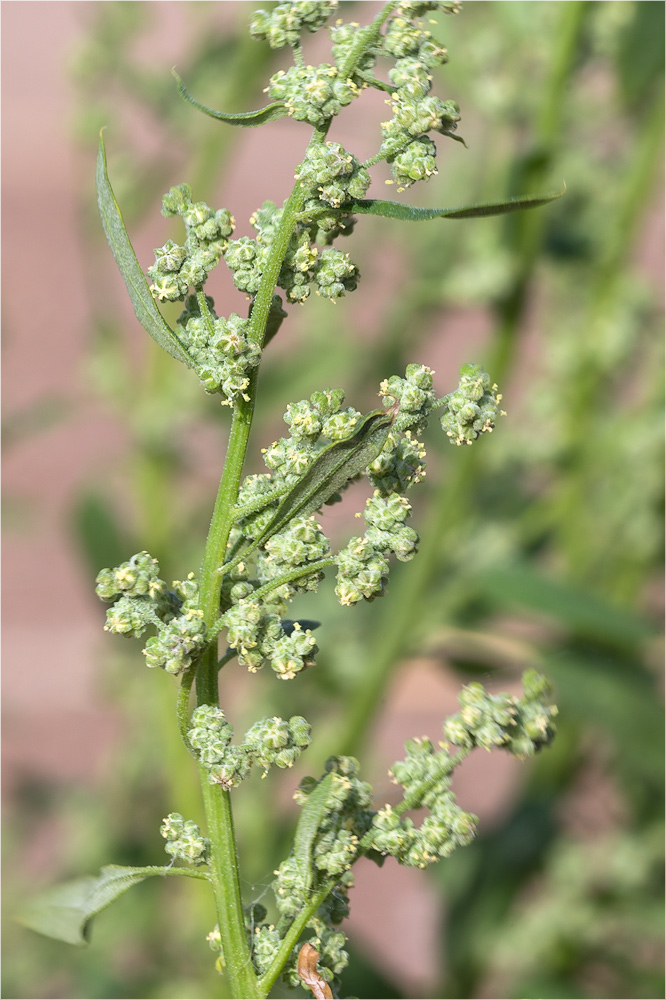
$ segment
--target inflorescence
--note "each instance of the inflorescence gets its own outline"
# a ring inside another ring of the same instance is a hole
[[[295,517],[286,526],[267,538],[247,559],[242,558],[243,549],[261,537],[282,498],[296,486],[324,449],[353,435],[363,416],[352,407],[344,407],[344,391],[329,389],[314,392],[309,399],[290,404],[283,416],[291,435],[273,443],[263,454],[268,473],[248,475],[240,486],[237,506],[240,516],[228,542],[229,569],[223,580],[222,599],[226,607],[215,633],[226,627],[229,647],[236,653],[239,663],[254,672],[268,662],[278,677],[288,681],[313,664],[318,646],[310,628],[284,622],[285,611],[296,594],[317,590],[327,566],[337,566],[336,597],[345,607],[384,595],[392,556],[407,562],[417,553],[418,533],[406,523],[412,509],[405,493],[425,475],[425,449],[415,435],[423,433],[432,411],[443,408],[442,425],[453,444],[469,444],[494,426],[501,398],[485,372],[477,366],[464,366],[458,390],[438,400],[433,389],[433,371],[424,365],[408,365],[404,379],[395,375],[381,383],[380,394],[386,410],[396,413],[382,450],[364,471],[374,491],[362,513],[367,529],[334,553],[322,527],[313,516]],[[185,581],[175,581],[171,591],[159,576],[159,563],[144,551],[114,569],[102,569],[97,579],[97,595],[114,604],[107,612],[106,630],[138,638],[153,624],[158,634],[148,639],[144,651],[148,667],[159,666],[176,675],[190,668],[209,640],[198,601],[198,586],[192,572]],[[325,502],[333,503],[341,497],[334,491]]]
[[[553,739],[556,707],[548,703],[551,693],[547,680],[532,669],[523,675],[524,696],[490,695],[478,684],[470,684],[460,695],[461,712],[443,723],[444,734],[455,744],[455,755],[447,741],[437,747],[426,738],[408,740],[404,759],[393,764],[388,776],[403,790],[401,802],[374,809],[372,787],[358,777],[359,765],[354,757],[331,757],[321,779],[303,778],[294,797],[305,811],[314,792],[327,792],[318,806],[321,818],[309,845],[309,864],[304,867],[302,856],[292,852],[278,868],[272,887],[281,921],[294,918],[310,901],[314,892],[327,883],[331,890],[324,903],[310,915],[307,925],[313,935],[308,939],[321,955],[318,966],[325,980],[333,983],[348,963],[344,933],[335,928],[349,913],[348,893],[354,882],[351,867],[364,854],[380,865],[389,856],[408,866],[422,868],[450,855],[457,847],[469,844],[475,835],[477,818],[459,806],[451,789],[452,772],[475,746],[500,747],[517,757],[531,756]],[[253,903],[248,924],[253,961],[259,975],[269,967],[282,941],[279,925],[265,923],[266,909]],[[283,972],[284,982],[295,987],[299,984],[296,966],[300,941]],[[419,826],[405,813],[424,808],[428,813]]]
[[[378,153],[364,164],[337,141],[311,143],[294,174],[303,191],[303,203],[276,281],[288,303],[303,303],[313,291],[334,302],[357,287],[360,272],[349,256],[331,245],[337,237],[351,233],[354,223],[353,203],[364,197],[371,183],[369,167],[386,159],[401,190],[436,174],[436,146],[429,133],[453,138],[460,117],[457,103],[431,96],[432,69],[448,61],[446,50],[416,18],[434,9],[452,13],[458,6],[452,2],[398,4],[383,33],[378,33],[357,60],[354,56],[365,36],[358,24],[337,22],[330,28],[333,62],[315,66],[305,65],[301,50],[301,33],[319,30],[337,8],[337,0],[300,0],[279,4],[270,12],[256,11],[249,30],[254,38],[267,41],[274,48],[292,46],[296,64],[272,76],[267,92],[292,118],[322,128],[368,86],[386,91],[393,116],[382,124]],[[223,259],[231,271],[236,287],[252,298],[257,294],[284,210],[268,200],[249,219],[256,236],[232,238],[236,221],[226,209],[213,210],[204,202],[194,202],[189,185],[180,183],[163,197],[163,215],[181,217],[187,234],[182,246],[171,240],[155,251],[155,262],[148,270],[151,291],[159,302],[182,301],[186,307],[177,322],[177,333],[206,391],[220,394],[227,405],[247,394],[253,371],[259,363],[262,345],[249,337],[249,320],[234,314],[221,319],[215,311],[213,299],[202,293],[210,272]],[[372,75],[379,58],[391,61],[387,83]],[[274,308],[283,315],[279,297]]]
[[[495,426],[502,397],[480,366],[463,365],[458,388],[438,399],[430,367],[410,363],[404,375],[384,379],[378,392],[384,409],[365,416],[347,405],[342,389],[325,388],[287,406],[284,418],[289,433],[263,450],[266,472],[247,476],[240,485],[221,578],[219,621],[206,625],[194,573],[168,587],[147,551],[97,575],[97,595],[109,603],[105,629],[136,638],[155,628],[143,651],[148,665],[191,680],[198,660],[225,628],[229,647],[219,666],[234,657],[253,673],[268,663],[279,679],[289,680],[313,665],[318,646],[312,631],[318,623],[287,620],[284,616],[295,594],[317,590],[328,567],[337,568],[335,593],[342,606],[373,600],[385,592],[392,556],[407,562],[417,553],[418,534],[407,522],[412,508],[406,492],[426,474],[423,434],[434,411],[441,411],[441,426],[452,444],[469,445]],[[289,303],[303,303],[313,291],[334,302],[357,287],[360,272],[349,256],[331,245],[355,226],[354,207],[371,187],[370,167],[385,159],[402,190],[437,173],[435,135],[457,139],[458,104],[431,96],[432,69],[447,62],[446,50],[417,19],[432,11],[456,12],[455,0],[402,0],[393,7],[382,31],[337,21],[330,29],[333,62],[312,66],[302,56],[301,35],[319,30],[337,8],[337,0],[296,0],[253,15],[250,34],[274,48],[293,47],[294,65],[269,79],[268,95],[281,111],[322,131],[295,169],[296,190],[302,197],[275,283]],[[444,723],[445,741],[436,746],[426,737],[406,743],[406,756],[388,772],[403,794],[400,802],[374,809],[372,787],[358,778],[359,763],[352,757],[331,757],[321,779],[303,778],[295,796],[307,820],[272,884],[279,920],[266,923],[267,910],[258,902],[246,908],[247,932],[256,973],[266,974],[281,947],[287,926],[325,889],[306,920],[322,977],[332,983],[347,964],[344,934],[336,928],[347,914],[352,864],[363,854],[381,864],[386,856],[422,869],[473,839],[477,819],[457,805],[450,783],[454,769],[474,747],[502,748],[518,757],[529,757],[553,739],[555,714],[546,680],[532,670],[523,676],[524,697],[488,694],[480,684],[469,684],[460,695],[461,711]],[[252,331],[252,310],[277,238],[283,236],[285,208],[266,200],[249,221],[256,235],[233,238],[235,222],[229,211],[193,201],[191,187],[182,183],[163,196],[163,215],[182,218],[186,233],[182,246],[171,240],[157,250],[148,274],[156,301],[184,303],[176,333],[206,392],[219,393],[227,405],[249,400],[262,351],[286,316],[280,296],[274,293],[265,332]],[[256,767],[265,775],[271,767],[290,768],[311,742],[310,726],[302,716],[260,718],[235,745],[231,726],[218,706],[200,703],[183,729],[184,739],[210,782],[232,790]],[[364,450],[346,481],[365,475],[372,490],[361,515],[366,529],[335,552],[316,517],[316,504],[283,518],[281,510],[318,466],[317,504],[335,503],[346,484],[343,475],[327,493],[322,463],[355,443],[367,425],[382,430],[372,456]],[[338,142],[323,140],[330,120],[369,86],[384,91],[393,116],[382,124],[378,155],[363,163]],[[209,843],[196,824],[172,812],[160,828],[170,857],[201,866],[208,861]],[[230,269],[235,285],[252,300],[249,317],[218,317],[213,299],[203,291],[207,278],[222,259]],[[298,942],[282,973],[287,986],[302,986],[297,970]],[[208,938],[222,968],[221,936],[217,927]],[[391,61],[386,82],[373,75],[379,58]],[[429,812],[418,827],[407,813],[418,808]]]

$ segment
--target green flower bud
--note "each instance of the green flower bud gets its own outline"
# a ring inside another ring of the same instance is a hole
[[[265,40],[273,48],[277,49],[286,45],[295,46],[300,43],[300,33],[304,30],[316,32],[337,8],[337,0],[292,0],[292,2],[278,4],[270,13],[263,10],[255,11],[250,22],[250,36],[258,40]]]
[[[398,59],[413,55],[418,52],[419,46],[429,37],[429,33],[422,30],[403,17],[395,17],[389,23],[383,42],[383,46],[386,52]]]
[[[182,216],[188,208],[191,203],[192,193],[191,187],[187,184],[181,184],[171,188],[169,192],[163,196],[162,205],[162,214],[167,217],[178,215]]]
[[[187,257],[187,250],[183,247],[177,245],[171,239],[162,247],[154,250],[155,258],[155,270],[157,274],[161,274],[178,271]]]
[[[412,437],[410,430],[401,435],[393,428],[390,433],[385,446],[381,453],[368,467],[369,480],[382,496],[387,496],[395,492],[404,493],[412,484],[420,481],[425,472],[425,450],[422,444]]]
[[[161,667],[168,673],[176,675],[189,668],[206,646],[206,626],[203,620],[203,612],[197,609],[193,609],[171,619],[168,623],[159,626],[157,636],[149,639],[143,651],[149,667]]]
[[[425,39],[419,48],[418,56],[418,60],[424,67],[431,68],[442,65],[448,62],[448,53],[445,47],[433,39]]]
[[[336,115],[359,94],[359,87],[352,79],[344,80],[338,77],[338,69],[328,64],[322,64],[317,67],[308,66],[304,67],[292,66],[286,71],[280,71],[270,78],[268,91],[271,99],[285,101],[289,115],[300,121],[306,121],[315,126],[320,125]]]
[[[262,925],[255,928],[252,944],[252,955],[253,963],[258,974],[262,974],[268,970],[274,959],[279,949],[281,942],[281,936],[273,925]]]
[[[289,404],[284,415],[284,420],[290,428],[290,432],[293,437],[315,439],[322,433],[322,421],[321,416],[312,404],[305,399],[297,403]]]
[[[394,120],[399,127],[414,138],[433,130],[444,133],[454,131],[460,118],[458,105],[453,101],[442,102],[439,98],[428,96],[421,98],[410,97],[404,90],[398,90],[393,97]]]
[[[184,817],[180,814],[176,812],[169,814],[163,821],[160,831],[161,835],[166,839],[177,839],[182,835],[184,828]]]
[[[104,630],[119,634],[138,638],[142,635],[148,625],[154,622],[155,612],[146,600],[122,596],[112,607],[107,610]]]
[[[404,189],[419,181],[426,180],[437,173],[436,158],[436,147],[433,141],[425,137],[420,137],[409,144],[404,150],[393,157],[389,157],[394,180]]]
[[[388,73],[389,80],[398,88],[414,88],[406,91],[413,97],[425,96],[431,88],[431,78],[425,66],[416,58],[408,57],[397,60],[395,65]]]
[[[317,293],[333,300],[341,297],[347,292],[352,291],[356,288],[359,275],[358,269],[351,261],[348,254],[342,253],[333,248],[326,248],[322,253],[314,277],[317,287]]]
[[[209,771],[209,783],[222,785],[227,790],[238,786],[249,773],[251,766],[251,757],[245,747],[229,746],[222,762]]]
[[[203,837],[197,824],[190,820],[185,821],[180,813],[172,813],[164,820],[159,832],[166,840],[165,850],[174,860],[178,859],[195,863],[205,863],[210,844],[208,838]]]
[[[348,407],[344,410],[340,410],[329,417],[324,424],[322,430],[324,436],[334,441],[343,439],[353,434],[359,419],[361,415],[359,411],[351,407]]]

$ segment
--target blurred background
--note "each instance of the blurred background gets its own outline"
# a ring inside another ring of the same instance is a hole
[[[439,139],[439,175],[401,196],[412,203],[448,207],[568,186],[566,197],[541,210],[503,218],[406,224],[362,217],[344,246],[362,271],[360,290],[336,306],[313,299],[291,313],[264,361],[249,472],[261,469],[260,448],[282,434],[285,404],[326,385],[344,387],[350,406],[372,408],[380,380],[415,360],[435,368],[439,393],[453,389],[461,362],[481,362],[501,386],[508,416],[472,449],[452,449],[435,426],[428,440],[428,476],[411,498],[423,549],[413,564],[394,566],[387,597],[363,607],[340,609],[330,580],[293,610],[320,621],[318,667],[289,685],[229,668],[221,696],[238,733],[264,714],[306,714],[316,735],[300,773],[244,784],[235,803],[246,901],[265,899],[273,870],[287,852],[295,815],[291,794],[302,773],[319,774],[330,752],[358,754],[380,805],[394,794],[385,772],[411,736],[438,738],[462,684],[480,678],[491,690],[519,691],[521,670],[534,665],[552,678],[561,715],[554,746],[529,764],[477,752],[461,769],[455,786],[461,805],[481,817],[478,841],[426,872],[358,864],[343,997],[663,997],[663,722],[661,666],[663,443],[663,3],[477,1],[431,28],[449,49],[451,63],[435,71],[434,94],[460,103],[465,147]],[[252,2],[109,2],[101,3],[3,3],[4,691],[4,987],[5,998],[227,997],[204,937],[215,921],[211,900],[190,880],[147,881],[97,918],[91,947],[79,950],[39,937],[12,919],[22,899],[58,881],[96,872],[104,863],[159,864],[165,857],[158,824],[170,809],[200,820],[197,778],[174,727],[174,680],[145,670],[138,643],[103,634],[104,609],[94,596],[94,575],[145,548],[158,558],[167,580],[198,568],[223,456],[230,414],[142,332],[133,315],[95,212],[94,167],[99,127],[105,124],[110,176],[141,264],[152,263],[152,248],[181,235],[160,213],[161,194],[186,180],[197,198],[234,212],[238,235],[251,235],[248,217],[265,199],[284,200],[310,134],[290,120],[238,132],[202,116],[178,99],[170,70],[174,64],[191,92],[205,104],[234,112],[262,106],[267,80],[289,57],[247,37]],[[375,153],[386,105],[374,92],[336,119],[330,134],[362,159]],[[324,520],[327,532],[345,538],[364,499],[353,491]],[[248,308],[220,267],[207,286],[223,314]],[[340,15],[367,22],[378,4],[341,4]],[[322,31],[306,53],[310,62],[325,61],[328,41]],[[387,196],[381,166],[369,196]]]

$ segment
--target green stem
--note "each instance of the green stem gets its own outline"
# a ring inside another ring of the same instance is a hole
[[[291,927],[278,960],[262,979],[260,988],[251,960],[243,917],[233,819],[229,793],[217,785],[209,785],[206,770],[200,769],[208,832],[211,843],[210,875],[214,890],[221,938],[233,996],[251,999],[266,994],[275,980],[310,915],[333,888],[327,885]],[[208,629],[219,619],[222,572],[230,531],[237,518],[236,506],[254,412],[258,369],[254,369],[246,394],[235,401],[228,447],[203,558],[200,579],[200,605]],[[280,227],[272,244],[250,315],[248,338],[263,347],[274,292],[304,201],[311,191],[297,181],[283,209]],[[197,665],[196,678],[198,704],[219,704],[217,642],[211,642]],[[361,31],[343,67],[343,75],[349,76],[365,49],[376,39],[384,22],[396,5],[396,0],[391,0],[365,30]],[[323,144],[331,122],[327,122],[315,129],[308,149]]]
[[[251,959],[244,923],[230,794],[219,785],[211,785],[208,780],[208,772],[202,767],[200,773],[210,841],[209,877],[213,887],[223,954],[233,996],[250,1000],[261,997]]]
[[[230,794],[219,786],[210,786],[206,772],[202,770],[202,786],[211,850],[210,868],[223,946],[232,993],[235,997],[258,998],[257,982],[250,956],[243,917]],[[221,571],[232,525],[237,518],[236,506],[255,405],[257,372],[255,368],[246,395],[235,402],[228,447],[204,554],[200,578],[200,605],[209,628],[219,618]],[[307,190],[298,181],[284,207],[280,228],[272,245],[251,313],[248,337],[262,346],[274,291]],[[197,704],[218,704],[218,656],[215,642],[211,642],[196,666]],[[324,142],[327,127],[315,130],[311,144]]]
[[[219,616],[219,597],[223,566],[230,530],[237,517],[235,507],[250,434],[256,395],[257,369],[254,370],[247,391],[247,398],[239,397],[234,406],[228,449],[205,550],[201,574],[201,592],[200,603],[207,626],[212,625]],[[308,191],[297,181],[284,207],[279,230],[271,246],[270,251],[253,306],[249,325],[248,338],[262,346],[275,287],[297,222],[297,218]],[[214,666],[212,659],[202,659],[202,672],[208,665],[208,680],[197,681],[197,690],[208,699],[214,696],[212,703],[216,703],[217,661],[215,656]],[[328,125],[314,132],[310,146],[322,143],[328,130]]]
[[[177,701],[177,719],[179,731],[184,744],[191,754],[196,757],[190,743],[188,735],[190,724],[190,716],[189,707],[190,695],[195,673],[194,668],[189,668],[183,675],[180,685]]]

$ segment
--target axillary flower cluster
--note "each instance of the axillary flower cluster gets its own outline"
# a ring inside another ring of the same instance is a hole
[[[447,51],[418,19],[431,11],[457,12],[456,2],[402,0],[382,5],[370,26],[337,22],[330,28],[332,62],[311,67],[303,58],[303,35],[319,30],[337,9],[335,0],[296,0],[253,15],[250,34],[274,48],[292,47],[295,64],[270,78],[268,107],[248,114],[224,114],[199,105],[178,82],[182,96],[207,114],[230,125],[253,126],[288,116],[315,129],[296,172],[293,192],[281,207],[266,200],[249,219],[255,235],[236,237],[232,213],[195,200],[188,184],[175,185],[163,198],[163,215],[182,219],[186,231],[181,245],[170,240],[157,250],[146,282],[133,255],[108,181],[103,145],[98,173],[102,214],[110,242],[143,325],[167,351],[194,370],[206,392],[218,395],[234,412],[226,462],[201,572],[168,586],[154,557],[143,551],[97,577],[97,595],[109,603],[106,630],[137,638],[154,629],[143,650],[147,664],[180,678],[179,717],[183,739],[202,771],[209,835],[174,812],[161,827],[169,855],[208,872],[218,897],[219,926],[208,936],[222,969],[226,960],[235,996],[265,996],[280,972],[289,985],[301,985],[297,959],[307,927],[323,983],[335,983],[347,960],[344,934],[336,927],[347,913],[352,864],[364,854],[381,864],[388,855],[409,866],[424,867],[472,840],[477,820],[458,806],[451,790],[451,772],[474,747],[500,747],[526,758],[551,741],[556,709],[548,703],[548,683],[532,671],[524,677],[524,697],[491,696],[478,684],[463,690],[460,713],[445,723],[443,743],[412,739],[389,774],[402,790],[402,801],[376,809],[372,788],[360,778],[354,757],[331,757],[321,778],[305,778],[294,797],[302,808],[292,851],[275,872],[273,922],[258,902],[245,909],[245,928],[240,930],[238,869],[228,851],[234,832],[220,820],[220,804],[252,771],[291,767],[311,742],[310,726],[302,716],[261,718],[234,744],[232,727],[218,703],[217,672],[234,658],[253,673],[268,665],[279,680],[289,681],[316,664],[315,623],[285,617],[296,594],[317,590],[329,569],[336,570],[335,594],[343,606],[372,600],[385,594],[392,557],[406,563],[416,555],[420,537],[411,525],[408,492],[425,474],[424,430],[435,414],[452,445],[470,445],[493,428],[501,410],[499,389],[479,365],[464,365],[454,391],[438,397],[430,367],[416,363],[380,382],[378,408],[367,415],[346,404],[343,389],[324,387],[285,407],[286,433],[263,452],[266,472],[242,477],[256,390],[256,375],[264,352],[286,316],[285,304],[304,304],[312,291],[334,302],[357,287],[360,269],[332,243],[351,232],[357,216],[370,213],[400,220],[497,213],[517,205],[474,206],[465,210],[423,210],[367,198],[373,165],[386,160],[401,190],[436,174],[435,136],[458,140],[459,106],[431,95],[432,69],[447,62]],[[371,86],[385,93],[393,115],[380,127],[378,154],[364,162],[326,135],[333,117]],[[349,482],[363,478],[368,485],[363,531],[335,550],[316,516],[324,505],[336,502]],[[204,287],[212,270],[223,261],[250,302],[248,315],[221,317]],[[179,301],[184,307],[173,329],[166,324],[157,304]],[[406,813],[424,807],[429,813],[418,827]],[[188,698],[195,679],[198,704],[190,716]],[[218,659],[217,636],[225,632],[226,652]],[[388,61],[386,80],[375,69]]]

